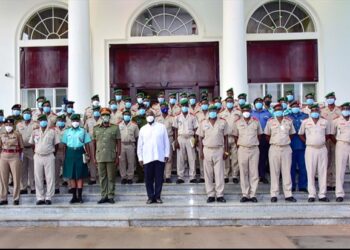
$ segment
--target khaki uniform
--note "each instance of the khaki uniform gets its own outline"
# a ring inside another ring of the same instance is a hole
[[[292,161],[292,151],[290,145],[291,141],[290,136],[296,133],[292,120],[286,117],[280,122],[275,118],[270,118],[267,123],[265,129],[264,134],[269,135],[270,137],[269,162],[270,166],[271,186],[271,197],[278,197],[279,193],[279,184],[280,174],[282,173],[283,190],[285,198],[293,197],[292,196],[291,165]]]
[[[63,143],[59,143],[55,158],[55,189],[59,189],[60,185],[60,176],[63,168],[65,155],[64,153],[65,151],[64,147],[65,147]],[[61,130],[60,128],[56,127],[56,132],[59,138],[61,138],[62,137],[64,133],[66,128],[64,128]]]
[[[94,112],[92,107],[90,106],[91,107],[87,107],[84,112],[83,120],[84,124],[85,124],[88,119],[93,118],[93,112]]]
[[[199,103],[197,103],[194,108],[190,105],[189,107],[189,111],[190,113],[195,115],[196,113],[201,111],[201,107],[197,105]]]
[[[347,120],[342,116],[334,120],[333,133],[336,137],[337,142],[336,145],[336,163],[335,161],[336,167],[336,197],[345,197],[344,186],[343,188],[344,182],[344,178],[347,164],[350,164],[350,120]]]
[[[111,114],[110,119],[110,123],[116,125],[118,125],[122,120],[123,122],[123,110],[124,112],[123,108],[121,111],[119,110],[114,113],[113,111]]]
[[[311,111],[311,109],[307,106],[303,108],[302,107],[302,112],[308,114],[310,117]]]
[[[180,114],[181,112],[181,107],[179,105],[175,104],[176,105],[171,106],[173,105],[169,105],[169,109],[168,114],[174,116],[174,117]]]
[[[93,138],[96,142],[96,160],[98,164],[98,168],[100,184],[101,188],[101,196],[103,197],[114,198],[115,190],[116,167],[115,160],[116,162],[117,152],[116,153],[117,140],[121,139],[120,131],[118,126],[111,124],[107,127],[105,127],[101,124],[95,126],[93,132]]]
[[[139,133],[139,129],[136,123],[131,121],[127,125],[124,121],[119,123],[119,129],[121,137],[121,151],[119,167],[120,174],[122,179],[133,180],[134,176],[135,167],[136,153],[136,143]]]
[[[97,167],[95,164],[94,154],[91,154],[90,159],[89,163],[88,161],[88,166],[90,174],[90,180],[92,181],[96,181],[97,177]],[[84,126],[85,130],[89,133],[91,137],[93,136],[93,132],[94,126],[95,126],[101,122],[101,119],[96,120],[94,117],[91,117],[87,119]],[[94,144],[95,143],[91,142],[87,145],[89,147],[90,151],[90,152],[94,152]]]
[[[173,127],[172,127],[175,117],[171,115],[168,115],[164,118],[162,115],[156,118],[156,122],[163,124],[166,127],[168,135],[170,147],[169,154],[169,159],[166,164],[165,167],[165,172],[164,174],[166,179],[172,178],[171,177],[172,164],[173,154],[173,149],[174,141],[173,137],[174,135],[173,131]]]
[[[228,143],[230,155],[231,156],[227,158],[225,162],[225,178],[233,177],[234,178],[238,178],[239,172],[237,149],[236,143],[234,139],[233,132],[234,123],[239,120],[242,114],[241,111],[237,110],[232,110],[231,112],[227,109],[226,109],[220,113],[220,117],[226,120],[229,126]]]
[[[191,140],[193,143],[196,129],[198,128],[198,123],[196,118],[193,114],[188,113],[186,117],[181,113],[180,115],[176,116],[173,123],[173,127],[178,130],[178,138],[177,138],[180,148],[181,149],[177,149],[177,170],[178,178],[183,180],[185,171],[185,157],[187,156],[189,167],[189,174],[190,180],[195,179],[196,175],[195,162],[195,148],[191,144]]]
[[[3,200],[7,200],[9,179],[9,174],[11,173],[13,180],[14,185],[13,190],[13,199],[18,201],[20,194],[21,168],[20,152],[21,152],[23,148],[23,140],[21,134],[17,131],[13,131],[15,132],[9,133],[5,132],[5,133],[0,134],[0,146],[1,150],[0,167],[0,198],[3,202]]]
[[[204,178],[204,166],[201,154],[202,154],[200,148],[198,144],[196,148],[197,154],[197,158],[199,163],[200,171],[200,178]],[[203,111],[199,111],[196,113],[196,117],[199,125],[201,122],[209,118],[209,112],[204,113]]]
[[[22,161],[22,167],[21,186],[21,190],[27,190],[28,186],[31,190],[35,190],[34,177],[34,161],[33,159],[34,153],[32,144],[29,143],[29,141],[33,131],[38,128],[39,128],[39,124],[38,123],[34,121],[30,121],[27,125],[25,121],[21,121],[16,127],[17,131],[21,134],[23,141],[24,145]]]
[[[305,160],[307,172],[308,182],[308,188],[309,198],[316,198],[315,176],[316,170],[318,174],[319,190],[319,198],[323,198],[326,196],[327,186],[327,164],[328,160],[325,136],[331,134],[332,131],[331,124],[326,120],[320,117],[316,124],[314,122],[312,118],[304,119],[299,130],[299,135],[306,135],[306,143]]]
[[[156,103],[152,105],[152,108],[154,112],[156,118],[157,117],[158,117],[162,115],[160,105],[159,103]]]
[[[224,161],[223,157],[224,153],[224,137],[228,135],[230,131],[227,123],[224,119],[218,118],[213,126],[209,119],[203,120],[200,124],[196,134],[203,138],[204,167],[204,172],[206,192],[208,197],[215,197],[219,198],[224,196],[224,187],[225,183],[224,178]],[[215,186],[213,180],[215,177]]]
[[[330,140],[329,139],[326,143],[328,155],[327,176],[327,186],[334,187],[336,186],[336,164],[335,153],[336,145]],[[333,123],[333,121],[337,118],[342,116],[341,111],[341,109],[337,107],[336,106],[332,112],[329,108],[330,107],[326,107],[322,109],[321,110],[321,116],[329,122],[329,123]]]
[[[259,143],[258,135],[261,135],[263,132],[260,123],[258,119],[252,117],[247,123],[244,118],[240,118],[233,126],[233,135],[238,137],[237,146],[238,144],[238,161],[240,173],[240,180],[242,192],[243,197],[251,198],[256,197],[256,193],[259,181],[259,174],[258,170],[259,156],[260,152],[258,147]]]
[[[41,116],[43,113],[44,112],[39,109],[37,109],[33,111],[32,114],[32,119],[33,121],[37,121],[39,116]]]
[[[46,128],[44,133],[41,128],[34,130],[30,138],[29,143],[35,145],[34,153],[34,170],[35,176],[36,196],[37,200],[51,200],[55,192],[55,158],[54,154],[55,150],[55,146],[60,143],[60,139],[57,133],[55,128]],[[46,194],[44,187],[44,180],[46,180]]]
[[[122,100],[116,103],[117,105],[117,110],[120,111],[124,110],[125,106],[125,102]]]
[[[47,117],[48,121],[48,127],[55,127],[56,125],[57,119],[57,115],[55,113],[51,112]]]

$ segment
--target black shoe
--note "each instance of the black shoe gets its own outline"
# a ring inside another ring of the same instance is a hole
[[[68,193],[72,194],[73,192],[73,188],[70,188],[68,191]]]
[[[336,202],[343,202],[344,198],[343,200],[343,197],[337,197],[336,200]]]
[[[184,183],[184,180],[180,179],[177,179],[176,184],[180,184]]]
[[[250,199],[251,202],[256,203],[258,202],[257,198],[255,197],[254,197]]]
[[[229,182],[229,178],[225,178],[224,180],[226,184],[227,183]]]
[[[308,202],[315,202],[315,198],[311,198],[313,197],[309,198],[308,197]]]
[[[222,203],[226,203],[226,201],[224,197],[219,197],[215,200],[218,202]]]
[[[22,189],[24,190],[20,190],[20,194],[28,194],[28,190],[26,189]]]
[[[14,200],[13,203],[13,205],[19,205],[19,200]]]
[[[265,184],[269,184],[269,181],[264,177],[263,177],[259,179],[259,182]]]
[[[8,191],[7,193],[9,196],[10,192],[10,191]]]
[[[295,192],[296,190],[296,188],[292,188],[292,192]]]
[[[70,201],[69,203],[71,204],[78,203],[78,199],[75,197],[73,197]]]
[[[62,184],[62,186],[68,186],[68,182],[66,181],[65,180]]]
[[[108,203],[112,204],[116,203],[115,202],[114,198],[109,198],[108,201]]]
[[[45,204],[47,205],[51,205],[52,204],[51,200],[45,200]]]
[[[250,201],[249,198],[243,196],[240,200],[241,203],[249,202]]]
[[[13,186],[13,184],[14,186],[13,181],[9,183],[9,186]]]
[[[128,183],[128,180],[126,179],[122,179],[121,181],[121,185],[122,184],[124,185]]]
[[[291,202],[297,202],[297,200],[292,196],[284,199],[286,200],[284,201]]]
[[[215,202],[215,197],[208,197],[207,199],[207,203],[211,203]]]
[[[160,204],[164,203],[163,202],[162,199],[159,198],[155,200],[155,203]]]
[[[234,177],[232,181],[234,184],[238,184],[239,183],[239,179]]]
[[[8,201],[6,200],[2,200],[1,202],[0,200],[0,205],[8,205]]]
[[[191,181],[190,179],[190,183],[194,183],[197,184],[197,180],[196,179],[192,179]]]
[[[272,203],[276,203],[278,200],[278,198],[276,197],[272,197],[271,200]]]
[[[146,203],[147,204],[151,204],[155,202],[153,199],[148,199]]]
[[[30,194],[31,193],[32,194],[36,194],[36,190],[31,190]]]
[[[44,205],[45,203],[45,201],[43,200],[38,200],[36,203],[36,205]]]
[[[133,184],[133,179],[132,181],[131,179],[127,181],[127,184]]]
[[[96,184],[96,180],[89,180],[88,183],[88,185],[95,185]]]
[[[79,204],[80,202],[81,204],[85,202],[83,201],[82,197],[78,197],[77,199]]]
[[[59,189],[55,189],[55,194],[60,194],[60,190]]]
[[[205,183],[205,179],[204,178],[200,178],[199,181],[199,183]]]
[[[330,202],[330,200],[326,197],[319,199],[320,202]]]
[[[308,192],[307,188],[299,188],[299,192],[303,192],[308,193]]]
[[[144,179],[138,179],[136,183],[144,183]]]
[[[169,184],[172,183],[171,179],[170,178],[166,178],[165,182]]]
[[[100,204],[107,203],[109,199],[106,197],[102,198],[96,203]]]

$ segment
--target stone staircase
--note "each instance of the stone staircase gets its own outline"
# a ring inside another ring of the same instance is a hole
[[[305,225],[346,224],[350,223],[350,200],[340,203],[335,202],[334,192],[329,192],[330,203],[321,203],[317,201],[312,204],[307,202],[307,193],[295,192],[294,197],[299,201],[295,203],[286,203],[283,196],[279,197],[278,203],[271,204],[269,190],[270,186],[266,184],[259,184],[257,199],[260,201],[256,204],[250,203],[241,204],[239,200],[241,196],[240,185],[231,183],[225,184],[225,197],[228,202],[224,204],[218,203],[207,204],[204,184],[164,184],[162,194],[163,204],[156,204],[146,205],[147,196],[144,184],[116,185],[116,204],[104,204],[100,205],[96,203],[100,198],[99,185],[85,186],[83,194],[84,204],[69,205],[70,196],[66,187],[60,188],[61,194],[54,196],[52,206],[35,206],[35,195],[21,195],[20,206],[13,206],[11,197],[9,196],[9,205],[0,207],[0,226],[5,227],[13,226],[18,227],[46,226],[121,227],[153,227],[176,226],[230,226],[253,225]],[[345,191],[350,194],[350,176],[346,177]]]

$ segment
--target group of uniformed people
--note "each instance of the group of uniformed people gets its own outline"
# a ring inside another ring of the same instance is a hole
[[[88,185],[94,185],[99,178],[101,189],[101,198],[98,203],[114,203],[116,168],[118,166],[122,184],[133,184],[135,171],[138,177],[137,182],[143,182],[143,170],[137,159],[136,150],[139,129],[147,123],[146,111],[151,110],[156,122],[164,124],[167,130],[171,149],[164,173],[164,182],[171,183],[172,169],[177,171],[177,184],[184,183],[187,164],[190,183],[204,183],[208,197],[207,202],[226,202],[224,195],[225,184],[232,178],[233,183],[240,183],[242,191],[241,202],[257,202],[256,193],[259,182],[268,183],[267,172],[270,172],[271,190],[271,202],[278,202],[280,175],[282,175],[282,184],[285,200],[291,202],[297,202],[292,193],[297,190],[309,193],[308,202],[314,202],[316,197],[315,177],[318,177],[319,191],[318,195],[319,201],[329,202],[326,191],[336,191],[336,201],[341,202],[344,197],[344,177],[350,154],[350,103],[345,103],[338,107],[334,104],[336,99],[334,92],[326,95],[327,106],[322,108],[315,102],[313,93],[305,95],[307,106],[303,109],[290,90],[286,97],[278,98],[278,103],[272,107],[272,95],[267,95],[263,98],[256,98],[253,104],[247,103],[247,95],[243,93],[238,95],[238,100],[234,99],[233,89],[229,89],[225,100],[215,96],[210,102],[207,90],[202,91],[198,101],[195,94],[180,93],[178,102],[176,93],[171,93],[166,99],[164,92],[160,92],[156,103],[151,105],[151,98],[143,93],[137,93],[137,102],[132,104],[130,96],[123,96],[122,89],[114,89],[114,97],[109,102],[109,107],[101,107],[98,94],[91,98],[91,106],[86,109],[82,118],[74,112],[74,101],[65,101],[63,109],[57,114],[52,112],[51,103],[44,97],[37,98],[38,110],[22,109],[18,103],[12,107],[12,115],[4,119],[4,113],[0,112],[1,123],[0,140],[1,155],[0,162],[0,205],[7,205],[9,179],[13,184],[14,205],[19,205],[19,194],[36,193],[37,205],[46,204],[50,206],[53,195],[59,193],[59,185],[68,183],[72,197],[70,203],[82,203],[83,179],[89,177]],[[197,179],[196,166],[199,166],[199,175]]]

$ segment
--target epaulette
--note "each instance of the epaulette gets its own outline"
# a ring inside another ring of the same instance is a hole
[[[50,129],[54,129],[54,131],[56,127],[55,126],[51,126],[51,127],[48,128]]]
[[[259,122],[259,119],[255,117],[251,117],[251,119]]]
[[[122,123],[124,121],[120,121],[116,124],[118,125]]]
[[[52,111],[51,115],[57,116],[57,114],[53,112]]]
[[[221,117],[218,118],[221,120],[222,120],[226,121],[227,120]]]
[[[284,119],[291,121],[293,120],[287,116],[284,116]]]
[[[131,121],[131,124],[138,125],[135,121]]]
[[[269,121],[270,120],[274,120],[274,117],[272,117],[267,120]]]

